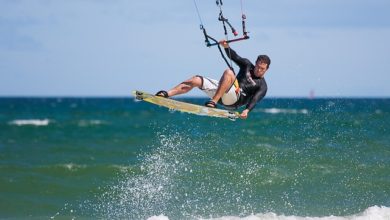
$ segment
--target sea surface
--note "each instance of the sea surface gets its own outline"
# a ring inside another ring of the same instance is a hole
[[[167,220],[183,219],[308,220],[373,220],[390,219],[390,99],[294,99],[268,98],[259,103],[246,120],[229,120],[181,113],[129,98],[0,98],[0,219],[148,219]],[[181,100],[201,104],[207,100],[199,98],[187,98]]]

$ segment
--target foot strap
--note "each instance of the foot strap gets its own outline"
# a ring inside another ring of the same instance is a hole
[[[216,108],[216,103],[214,101],[210,100],[206,102],[205,105],[206,107],[215,108]]]
[[[154,95],[162,97],[167,98],[169,97],[167,91],[162,90],[158,92]]]

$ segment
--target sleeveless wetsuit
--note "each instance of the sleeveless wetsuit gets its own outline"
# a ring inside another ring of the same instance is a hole
[[[248,59],[240,57],[233,49],[229,48],[225,48],[225,51],[228,57],[236,63],[240,68],[236,78],[238,81],[240,89],[240,93],[239,100],[234,104],[226,107],[237,108],[241,106],[246,105],[246,109],[250,111],[256,106],[257,102],[261,100],[266,95],[267,89],[267,85],[265,79],[254,76],[254,69],[255,67]]]

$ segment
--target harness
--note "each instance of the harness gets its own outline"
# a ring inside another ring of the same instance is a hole
[[[240,94],[240,87],[237,79],[236,78],[233,84],[233,85],[235,88],[235,92],[237,96]]]

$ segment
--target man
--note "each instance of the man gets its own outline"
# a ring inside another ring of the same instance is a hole
[[[254,66],[248,59],[240,57],[235,51],[231,49],[226,41],[224,40],[219,42],[223,46],[228,57],[238,65],[240,69],[236,77],[231,69],[225,70],[220,80],[219,81],[198,75],[196,75],[180,84],[168,91],[163,90],[156,93],[156,95],[168,98],[169,97],[189,92],[192,88],[197,87],[206,93],[211,99],[204,104],[208,107],[216,108],[216,103],[221,104],[227,108],[238,108],[241,106],[245,105],[245,109],[241,112],[240,117],[244,119],[248,118],[248,114],[262,98],[266,95],[267,89],[267,85],[264,76],[270,66],[271,60],[267,55],[259,55]]]

